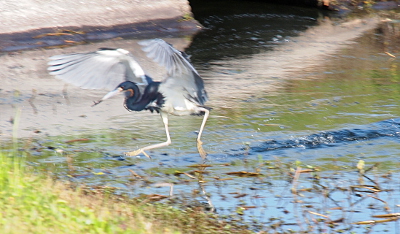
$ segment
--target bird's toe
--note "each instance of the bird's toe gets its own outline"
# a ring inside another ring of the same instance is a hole
[[[203,160],[204,159],[207,157],[207,153],[205,151],[202,146],[203,143],[199,140],[197,140],[197,148],[199,153]]]
[[[129,152],[126,152],[125,155],[126,156],[130,157],[135,156],[136,156],[142,153],[142,155],[143,153],[146,157],[151,158],[143,149],[139,149],[137,150]]]

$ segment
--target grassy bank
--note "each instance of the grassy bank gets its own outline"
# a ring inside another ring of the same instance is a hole
[[[13,152],[0,152],[0,232],[5,234],[18,233],[100,233],[244,233],[248,231],[217,220],[216,218],[200,211],[190,210],[180,210],[163,205],[145,204],[131,201],[126,198],[113,196],[109,193],[84,189],[53,180],[44,175],[33,174],[25,163],[23,153],[17,151]]]
[[[140,217],[135,217],[134,226],[129,226],[125,224],[133,220],[129,215],[129,210],[121,204],[115,204],[115,207],[108,207],[112,204],[103,199],[99,200],[82,196],[81,192],[68,189],[67,186],[51,180],[43,176],[33,175],[28,172],[22,156],[15,153],[0,153],[1,164],[0,169],[1,173],[0,178],[1,194],[0,198],[1,220],[0,226],[3,233],[115,233],[130,232],[135,233],[156,232],[161,230],[153,230],[144,220],[140,220]]]

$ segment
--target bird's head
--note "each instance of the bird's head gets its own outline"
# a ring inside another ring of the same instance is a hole
[[[126,99],[133,97],[137,97],[140,95],[139,90],[136,84],[130,81],[125,81],[117,86],[114,90],[108,93],[100,100],[94,103],[93,107],[94,106],[100,103],[105,100],[110,98],[122,92],[125,93]]]
[[[117,93],[120,92],[124,92],[127,99],[128,98],[132,97],[136,94],[138,89],[136,84],[132,82],[128,81],[125,81],[117,86],[117,88],[113,91],[112,92],[116,91]]]

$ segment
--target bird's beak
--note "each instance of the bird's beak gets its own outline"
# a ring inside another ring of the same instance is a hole
[[[118,94],[123,91],[123,89],[119,87],[118,88],[106,94],[101,100],[102,101],[103,101],[112,97]]]
[[[118,94],[124,90],[120,87],[118,87],[118,88],[108,93],[100,100],[96,102],[93,102],[95,103],[91,106],[94,106],[101,103],[101,102],[114,96]]]

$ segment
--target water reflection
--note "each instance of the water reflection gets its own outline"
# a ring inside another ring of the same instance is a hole
[[[228,1],[219,1],[210,1],[205,4],[201,1],[191,1],[193,11],[195,18],[206,28],[194,36],[193,42],[187,51],[191,54],[196,55],[192,58],[194,62],[210,62],[214,60],[240,58],[273,49],[278,44],[290,41],[292,37],[296,36],[301,32],[312,26],[317,25],[317,20],[327,13],[315,9],[311,9],[297,7],[268,4],[262,2]]]

